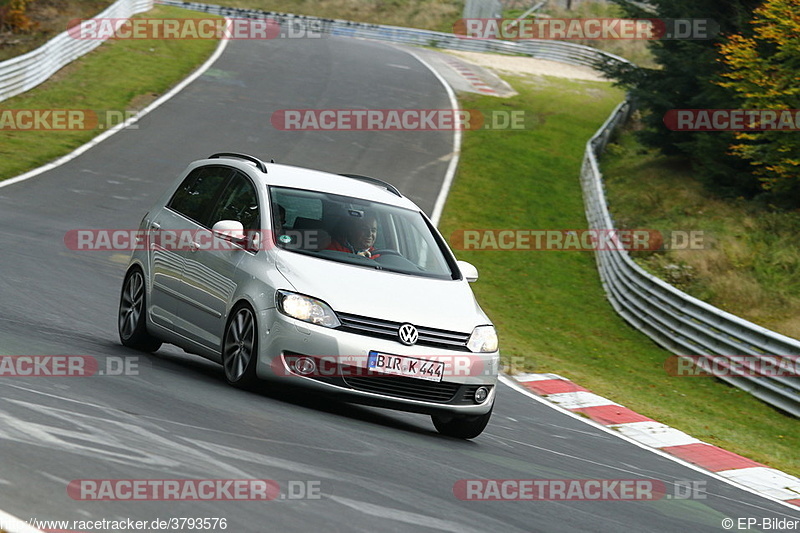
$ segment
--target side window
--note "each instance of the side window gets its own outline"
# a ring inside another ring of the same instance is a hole
[[[285,214],[285,227],[292,227],[302,225],[305,221],[314,220],[318,221],[322,219],[323,212],[322,201],[318,198],[311,198],[299,195],[292,195],[279,193],[273,196],[275,203],[284,208]]]
[[[323,218],[323,201],[319,193],[290,189],[281,189],[272,187],[270,191],[273,213],[273,225],[276,241],[280,246],[295,250],[316,251],[323,249],[330,244],[330,230]]]
[[[168,204],[169,208],[191,219],[201,225],[209,225],[209,213],[219,192],[232,173],[231,169],[223,167],[202,167],[191,172],[179,187]]]
[[[245,230],[261,230],[261,224],[258,197],[254,186],[248,178],[239,172],[235,172],[234,176],[222,192],[218,202],[211,215],[209,222],[211,226],[221,220],[233,220],[241,222]]]

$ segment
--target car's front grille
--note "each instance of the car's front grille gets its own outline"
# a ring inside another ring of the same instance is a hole
[[[342,325],[338,329],[343,331],[398,341],[398,330],[403,323],[342,313],[336,313]],[[466,345],[470,334],[437,329],[415,325],[419,336],[416,344],[462,351],[469,351]]]
[[[358,390],[400,398],[431,402],[446,403],[453,399],[460,386],[456,383],[436,382],[398,376],[381,376],[375,377],[349,376],[344,378],[346,384]]]

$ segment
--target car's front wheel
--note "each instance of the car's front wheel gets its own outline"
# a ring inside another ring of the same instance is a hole
[[[250,387],[257,382],[256,370],[258,341],[257,325],[254,313],[248,305],[241,305],[232,312],[227,324],[223,339],[222,352],[222,360],[226,379],[230,385],[242,388]]]
[[[139,268],[134,268],[126,276],[121,292],[118,317],[118,328],[120,340],[124,346],[147,352],[154,352],[160,348],[162,342],[148,333],[146,325],[146,294],[144,276]]]
[[[454,415],[450,416],[446,415],[431,415],[432,421],[438,432],[446,436],[464,439],[471,439],[480,435],[488,424],[492,414],[493,406],[487,414],[474,416]]]

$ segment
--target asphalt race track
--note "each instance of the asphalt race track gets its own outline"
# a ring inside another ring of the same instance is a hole
[[[166,519],[172,517],[225,518],[232,532],[303,531],[609,532],[720,531],[722,518],[800,518],[800,512],[735,487],[642,448],[534,400],[508,386],[500,386],[495,414],[485,433],[472,442],[439,437],[428,417],[342,404],[276,389],[261,393],[242,392],[225,385],[221,367],[168,346],[150,357],[121,347],[116,334],[117,301],[127,253],[68,251],[63,240],[68,229],[135,228],[148,206],[190,161],[221,151],[242,151],[284,163],[342,172],[361,173],[389,180],[430,213],[442,182],[452,150],[452,132],[280,132],[269,123],[272,111],[290,108],[450,108],[446,92],[431,72],[405,51],[386,45],[340,38],[232,42],[214,66],[181,93],[143,119],[136,130],[125,130],[57,169],[0,190],[0,353],[7,355],[87,355],[97,358],[103,369],[125,358],[137,364],[138,375],[75,377],[0,378],[0,508],[23,519]],[[278,481],[283,496],[271,501],[83,501],[71,499],[66,487],[72,479],[268,479]],[[656,501],[462,501],[454,495],[453,486],[462,479],[635,479],[664,481],[668,495]],[[682,499],[671,496],[688,482],[705,489],[704,498]],[[293,498],[305,490],[319,493],[317,498]]]

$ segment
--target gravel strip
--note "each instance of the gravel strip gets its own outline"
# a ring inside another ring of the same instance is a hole
[[[553,61],[517,56],[512,56],[499,54],[459,51],[446,51],[449,53],[472,63],[495,70],[520,75],[531,74],[592,81],[611,81],[591,68],[571,65]]]

